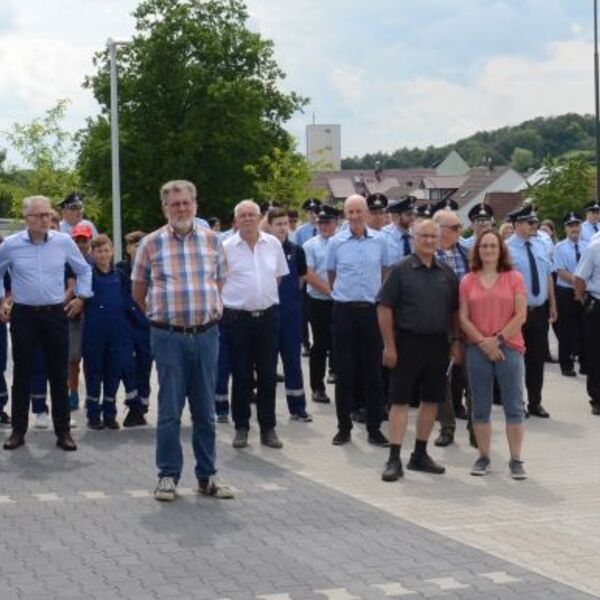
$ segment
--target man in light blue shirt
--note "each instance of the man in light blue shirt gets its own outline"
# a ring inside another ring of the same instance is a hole
[[[588,243],[580,239],[582,216],[578,213],[571,211],[564,216],[563,223],[565,228],[566,238],[556,244],[554,251],[554,262],[557,273],[556,284],[556,294],[558,313],[557,327],[559,355],[559,362],[562,374],[568,377],[575,377],[574,356],[578,355],[581,369],[584,364],[582,344],[583,332],[583,306],[574,298],[574,272]]]
[[[581,234],[581,238],[583,241],[590,242],[593,236],[600,232],[600,204],[596,201],[591,201],[584,206],[584,210],[586,214],[586,220],[582,225]]]
[[[58,447],[69,452],[78,449],[70,434],[70,414],[67,390],[68,340],[67,319],[81,313],[85,298],[92,296],[90,267],[71,238],[66,234],[51,230],[53,212],[49,199],[42,196],[33,196],[23,200],[23,214],[27,226],[25,230],[9,236],[0,247],[0,279],[8,270],[11,276],[14,304],[11,309],[0,289],[0,319],[6,323],[10,317],[14,368],[12,395],[12,434],[4,444],[4,449],[13,450],[23,445],[28,424],[30,385],[33,363],[31,359],[33,349],[39,344],[44,352],[52,398],[52,414]],[[76,276],[75,298],[65,305],[65,264],[72,268]]]
[[[549,258],[546,247],[540,238],[536,236],[539,219],[531,205],[527,205],[508,215],[514,226],[515,233],[506,241],[515,267],[524,277],[526,285],[528,310],[527,319],[522,329],[526,345],[525,360],[525,379],[528,395],[528,414],[547,419],[549,415],[542,405],[542,393],[545,359],[547,351],[549,321],[555,322],[557,314],[552,274],[555,268]]]
[[[493,226],[494,220],[494,212],[492,207],[485,202],[474,204],[467,214],[472,226],[472,235],[466,238],[462,238],[460,242],[463,248],[470,251],[481,232]]]
[[[306,212],[307,222],[304,223],[297,228],[294,234],[294,243],[303,246],[305,242],[317,234],[316,219],[317,221],[317,214],[322,203],[316,198],[308,198],[302,205],[303,210]]]
[[[333,330],[337,375],[335,395],[339,430],[333,439],[334,446],[350,442],[352,400],[358,390],[354,390],[355,373],[360,372],[366,403],[368,440],[372,445],[387,446],[388,442],[380,430],[383,407],[383,390],[381,356],[382,343],[378,327],[375,300],[384,278],[393,261],[390,257],[386,235],[367,228],[368,208],[365,198],[359,195],[352,195],[346,199],[343,209],[349,226],[332,237],[328,244],[326,258],[326,265],[334,302],[333,315]]]
[[[576,297],[585,304],[584,329],[585,368],[587,375],[586,385],[592,408],[592,415],[600,416],[600,353],[598,349],[600,337],[600,242],[593,242],[585,251],[575,271],[574,285],[576,290]]]
[[[335,362],[332,339],[332,316],[333,302],[327,273],[326,258],[328,243],[335,234],[337,226],[339,212],[336,208],[326,205],[322,205],[317,215],[317,221],[318,235],[308,240],[303,246],[306,255],[307,271],[306,279],[307,285],[307,313],[312,332],[313,343],[310,349],[309,364],[312,401],[322,403],[329,403],[330,399],[326,394],[324,381],[326,370],[326,364],[328,352],[330,372],[335,373]]]
[[[388,235],[389,250],[391,259],[396,262],[402,258],[411,254],[413,250],[413,237],[411,229],[414,219],[414,198],[411,196],[404,196],[403,198],[395,202],[388,203],[387,210],[392,216],[392,223],[383,227],[382,231]]]
[[[59,231],[70,235],[72,228],[79,224],[84,224],[90,227],[95,238],[98,234],[95,225],[90,221],[83,218],[83,196],[77,192],[72,192],[58,205],[61,210],[62,218],[59,224]]]

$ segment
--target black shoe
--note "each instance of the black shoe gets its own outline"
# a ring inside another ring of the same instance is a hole
[[[445,447],[450,445],[454,443],[454,438],[453,434],[446,432],[441,431],[438,436],[434,441],[434,445],[438,447]]]
[[[375,446],[382,447],[389,447],[390,444],[388,439],[384,436],[380,430],[376,430],[371,433],[369,433],[368,438],[368,443]]]
[[[331,401],[329,397],[327,395],[324,390],[318,390],[312,392],[312,401],[318,403],[329,404]]]
[[[435,474],[443,474],[446,468],[438,464],[427,454],[425,454],[418,456],[413,452],[407,465],[407,469]]]
[[[351,415],[352,420],[357,423],[362,424],[366,423],[366,410],[365,408],[361,408],[356,411],[352,412]]]
[[[12,450],[16,449],[25,444],[25,440],[24,436],[15,432],[12,432],[8,439],[4,442],[3,447],[6,450]]]
[[[592,404],[591,409],[591,414],[596,416],[600,416],[600,404]]]
[[[261,432],[260,436],[261,444],[271,448],[279,449],[283,447],[283,443],[281,441],[278,437],[274,428],[264,433]]]
[[[104,427],[111,430],[119,430],[120,426],[116,418],[111,416],[112,417],[104,417],[103,421],[104,423]]]
[[[561,374],[566,377],[576,377],[577,375],[576,371],[572,368],[568,369],[561,369]]]
[[[540,418],[549,418],[550,414],[545,410],[541,404],[538,405],[530,406],[529,405],[528,411],[529,415],[534,416],[536,416]]]
[[[4,411],[0,411],[0,426],[9,426],[11,423],[11,419],[9,415]]]
[[[102,421],[99,416],[91,416],[93,417],[88,417],[87,424],[87,428],[89,429],[96,430],[100,430],[104,429],[104,425]]]
[[[127,428],[139,426],[143,426],[148,425],[144,415],[137,410],[130,409],[127,414],[123,422],[123,427]]]
[[[455,407],[454,408],[455,418],[458,419],[463,420],[467,420],[468,416],[465,407],[461,404]]]
[[[402,464],[400,459],[389,459],[386,463],[383,471],[381,477],[382,481],[391,482],[396,481],[404,475]]]
[[[333,436],[332,443],[334,445],[343,445],[347,443],[350,443],[351,439],[351,435],[350,432],[346,432],[338,431],[334,437]]]
[[[77,451],[77,446],[70,433],[66,432],[61,434],[57,434],[57,440],[56,445],[60,448],[65,451]]]

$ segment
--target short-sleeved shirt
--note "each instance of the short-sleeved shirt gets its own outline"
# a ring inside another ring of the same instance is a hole
[[[523,276],[525,281],[527,292],[527,302],[528,306],[536,307],[544,304],[548,299],[548,277],[554,270],[554,266],[548,255],[548,250],[546,244],[538,237],[532,237],[528,240],[514,234],[506,242],[511,254],[513,265]],[[532,271],[530,266],[528,254],[526,246],[527,241],[531,243],[531,249],[537,268],[539,284],[539,293],[534,296],[532,286]]]
[[[600,233],[600,224],[593,224],[586,220],[581,227],[581,232],[580,236],[582,240],[587,242],[591,241],[592,237],[598,233]]]
[[[482,284],[478,273],[471,272],[464,276],[460,284],[460,302],[468,305],[469,319],[484,337],[490,337],[496,335],[515,316],[515,296],[518,294],[527,295],[524,278],[517,270],[512,270],[499,273],[497,279],[491,287],[487,288]],[[525,352],[525,342],[520,328],[514,335],[505,340],[508,345],[520,352]],[[470,340],[474,342],[478,340]]]
[[[585,250],[588,246],[587,242],[581,240],[577,242],[567,238],[556,244],[554,254],[554,265],[557,270],[561,269],[573,274],[578,264],[577,253],[575,246],[577,243],[577,249],[581,258]],[[559,275],[556,280],[557,287],[563,287],[572,289],[573,285],[569,282],[563,279]]]
[[[411,254],[414,248],[413,235],[410,230],[402,230],[397,224],[392,223],[383,227],[382,231],[387,237],[389,248],[390,258],[395,262],[406,256],[405,251],[404,236],[407,236],[408,241]]]
[[[317,235],[304,243],[303,247],[306,257],[306,261],[307,267],[313,271],[323,282],[328,283],[327,269],[326,264],[326,256],[328,243],[331,238],[327,238],[321,235]],[[307,292],[310,297],[320,300],[331,300],[331,296],[315,288],[307,283]]]
[[[295,230],[292,241],[298,245],[303,246],[306,241],[317,235],[317,228],[316,224],[311,224],[310,222],[306,222],[301,225]]]
[[[426,266],[416,254],[402,259],[393,266],[377,297],[378,302],[393,309],[396,331],[408,331],[415,334],[428,335],[449,333],[452,322],[452,317],[458,308],[458,281],[456,275],[447,265],[435,258],[430,267]]]
[[[583,254],[581,259],[575,271],[575,276],[584,280],[586,284],[586,291],[599,301],[600,299],[600,242],[593,242]]]
[[[295,309],[301,307],[302,297],[302,291],[300,287],[300,278],[305,276],[307,271],[306,256],[302,247],[287,239],[283,242],[282,246],[288,267],[289,273],[281,278],[279,286],[279,292],[280,306]]]
[[[281,243],[276,237],[268,233],[260,232],[259,237],[252,249],[238,232],[226,240],[223,244],[227,261],[228,275],[222,291],[222,297],[224,306],[231,309],[251,311],[264,310],[279,303],[278,279],[290,273],[288,267]]]
[[[221,241],[216,233],[200,225],[194,225],[190,233],[183,236],[178,235],[171,225],[167,224],[143,238],[137,251],[131,277],[133,282],[147,283],[149,287],[147,302],[147,316],[152,321],[181,326],[195,326],[219,319],[222,313],[222,306],[218,286],[225,279],[226,273],[225,255]]]
[[[332,237],[327,245],[326,264],[327,270],[335,272],[335,279],[332,292],[333,301],[344,302],[367,302],[374,303],[382,282],[382,269],[391,266],[393,262],[389,255],[389,247],[384,234],[368,228],[365,229],[365,234],[361,236],[354,235],[349,226]]]

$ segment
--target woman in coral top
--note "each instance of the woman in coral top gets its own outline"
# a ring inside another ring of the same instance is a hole
[[[521,458],[523,435],[523,357],[525,349],[521,328],[526,319],[527,312],[525,283],[521,274],[512,268],[509,252],[499,233],[490,229],[482,233],[475,242],[471,258],[471,272],[464,276],[460,285],[460,320],[462,328],[467,337],[466,364],[472,399],[472,420],[480,454],[471,471],[471,475],[487,475],[490,465],[491,415],[494,379],[498,380],[506,422],[506,432],[510,453],[509,468],[513,479],[522,479],[526,477]]]

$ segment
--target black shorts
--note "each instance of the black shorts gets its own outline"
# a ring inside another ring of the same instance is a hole
[[[398,362],[391,372],[389,394],[389,404],[407,405],[411,403],[419,390],[422,402],[441,404],[445,401],[447,381],[446,373],[449,365],[449,344],[447,335],[421,335],[404,331],[396,333],[396,341],[398,356]]]

